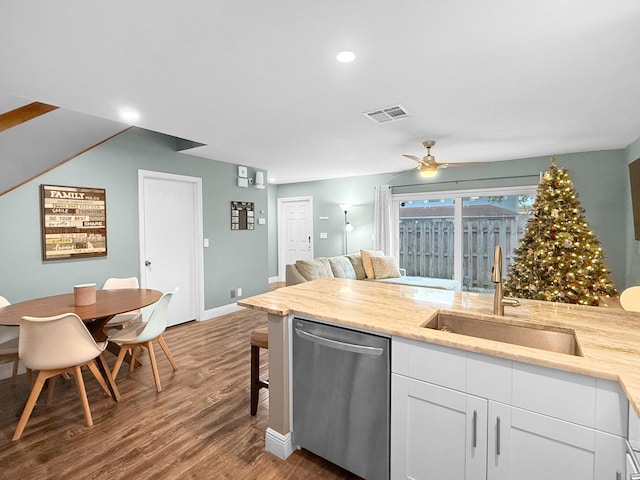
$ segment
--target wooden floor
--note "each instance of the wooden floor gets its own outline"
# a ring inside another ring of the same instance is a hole
[[[87,371],[84,376],[94,422],[93,427],[86,427],[74,380],[56,382],[54,398],[50,405],[45,405],[46,393],[42,395],[20,440],[12,443],[11,438],[30,389],[26,375],[21,375],[13,385],[10,379],[0,381],[0,479],[168,479],[354,479],[359,478],[306,451],[297,451],[285,461],[264,451],[264,440],[268,419],[267,405],[268,391],[262,389],[257,417],[249,416],[249,331],[266,325],[266,314],[247,310],[203,322],[194,322],[168,329],[165,338],[178,364],[175,373],[159,348],[156,352],[163,389],[161,393],[156,392],[148,357],[142,355],[143,365],[128,377],[128,368],[122,368],[117,380],[122,396],[119,404],[104,395],[97,383]],[[116,358],[107,352],[107,360],[112,365]],[[263,376],[268,373],[263,365]]]

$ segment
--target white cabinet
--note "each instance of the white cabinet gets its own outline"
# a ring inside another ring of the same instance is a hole
[[[392,373],[391,479],[422,479],[473,480],[485,478],[487,445],[487,400],[457,391],[398,375]]]
[[[494,402],[489,402],[489,412],[488,459],[487,478],[493,480],[572,480],[614,480],[621,479],[625,468],[625,443],[623,438],[561,420],[514,407]]]
[[[402,339],[393,339],[392,348],[391,479],[499,480],[618,480],[623,478],[626,466],[627,405],[626,398],[617,384],[595,378],[449,348]]]
[[[625,479],[636,479],[640,478],[640,420],[631,405],[629,405],[628,414],[628,432],[627,469]]]

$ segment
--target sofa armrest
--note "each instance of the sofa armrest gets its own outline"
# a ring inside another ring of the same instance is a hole
[[[286,286],[295,285],[301,283],[303,283],[307,281],[299,272],[295,265],[296,264],[286,264]]]

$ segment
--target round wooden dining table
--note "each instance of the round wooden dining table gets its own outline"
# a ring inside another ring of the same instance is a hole
[[[0,325],[6,325],[19,326],[22,316],[47,317],[68,313],[74,313],[79,316],[97,341],[105,341],[107,337],[103,330],[104,325],[117,314],[124,313],[150,305],[158,301],[163,293],[152,289],[115,289],[111,290],[96,290],[96,304],[84,306],[75,306],[73,293],[38,298],[0,307]],[[105,379],[115,401],[120,400],[120,394],[111,375],[110,370],[103,355],[99,355],[97,363],[98,367]]]

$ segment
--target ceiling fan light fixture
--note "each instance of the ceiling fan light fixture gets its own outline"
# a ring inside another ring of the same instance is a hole
[[[428,178],[435,177],[437,174],[438,167],[437,166],[427,165],[422,165],[420,168],[420,175],[423,177]]]

